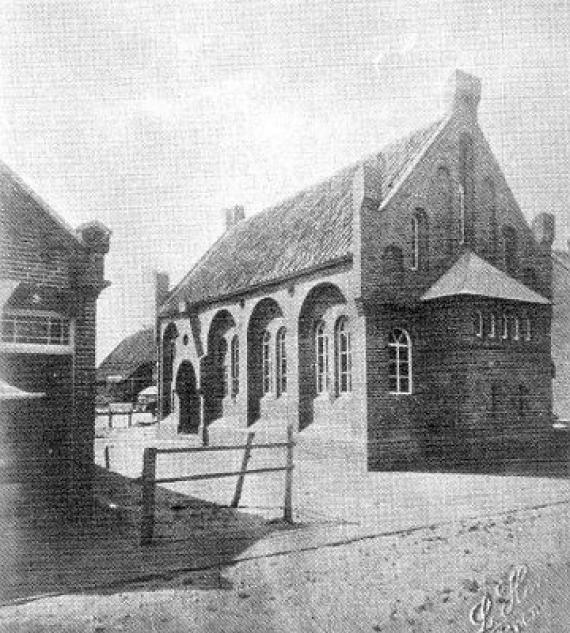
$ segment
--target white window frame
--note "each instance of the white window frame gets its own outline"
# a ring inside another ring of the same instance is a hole
[[[227,361],[228,351],[228,347],[227,340],[223,336],[219,341],[217,349],[218,361],[222,384],[221,383],[223,397],[227,396],[229,392],[228,368]]]
[[[236,333],[231,340],[230,350],[231,382],[231,396],[235,398],[239,392],[239,337]]]
[[[388,345],[389,351],[389,381],[396,380],[396,386],[395,390],[389,388],[389,393],[397,395],[409,395],[413,393],[412,350],[412,342],[409,334],[404,328],[395,328],[390,332]],[[408,371],[407,375],[401,373],[401,367],[405,362],[408,366]],[[402,388],[402,383],[407,380],[408,386],[407,390]],[[392,374],[390,365],[394,361],[395,374]],[[395,358],[391,359],[391,351],[394,350]],[[401,333],[397,338],[395,332]],[[405,342],[400,339],[403,335]],[[402,353],[406,355],[402,359]]]
[[[517,315],[513,315],[512,320],[513,318],[513,340],[518,341],[520,340],[520,320],[518,316]]]
[[[474,324],[474,333],[477,338],[483,338],[484,332],[484,320],[482,312],[480,310],[476,310],[474,316],[476,321]]]
[[[329,388],[329,354],[328,335],[326,329],[325,321],[321,320],[316,324],[314,337],[315,345],[315,386],[316,394],[319,395],[326,393]]]
[[[532,324],[531,319],[527,314],[524,318],[525,328],[524,336],[524,340],[528,342],[532,340]]]
[[[351,340],[348,317],[344,316],[340,316],[335,325],[335,391],[337,396],[352,392],[352,359]]]
[[[491,338],[496,338],[496,316],[494,312],[493,311],[490,315],[490,325],[488,337]]]
[[[261,345],[262,359],[262,392],[264,396],[273,392],[272,367],[271,340],[271,334],[269,330],[265,330],[262,335]]]
[[[3,353],[13,353],[60,354],[68,354],[73,352],[75,335],[75,321],[53,311],[29,310],[20,310],[16,309],[3,312],[0,321],[0,348]],[[38,337],[28,337],[24,334],[25,326],[42,321],[47,329],[45,340],[25,340]],[[59,325],[61,333],[57,343],[52,335],[51,330],[55,325]],[[11,337],[4,333],[4,326],[12,322],[13,332]],[[22,334],[17,334],[19,329]]]
[[[286,345],[287,339],[286,327],[280,327],[276,335],[276,395],[279,397],[287,392],[287,349]]]
[[[509,337],[509,318],[507,314],[503,313],[501,316],[501,338],[506,341]]]

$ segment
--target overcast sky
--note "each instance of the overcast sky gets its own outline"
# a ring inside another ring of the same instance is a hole
[[[155,267],[169,271],[175,283],[222,231],[221,209],[239,202],[250,215],[377,149],[393,138],[433,120],[441,113],[441,88],[452,69],[463,68],[484,80],[479,119],[526,217],[545,210],[557,215],[558,244],[565,244],[568,235],[569,17],[568,1],[381,0],[124,0],[2,0],[0,31],[0,157],[14,169],[73,226],[97,217],[114,231],[106,274],[113,284],[99,299],[99,360],[125,335],[150,322],[149,271]]]

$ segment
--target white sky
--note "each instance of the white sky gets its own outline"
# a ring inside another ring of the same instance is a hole
[[[569,1],[380,0],[224,0],[3,0],[0,27],[0,156],[72,225],[97,217],[114,230],[106,274],[113,284],[99,301],[99,360],[124,336],[150,321],[151,295],[149,270],[156,267],[170,271],[174,284],[222,231],[221,209],[239,202],[249,215],[381,147],[388,140],[437,118],[441,111],[440,99],[445,78],[457,66],[483,79],[480,122],[528,219],[545,210],[557,215],[558,244],[564,244],[568,234],[569,25]]]

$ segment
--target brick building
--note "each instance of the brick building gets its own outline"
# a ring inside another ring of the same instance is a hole
[[[400,467],[425,457],[458,454],[476,458],[508,446],[527,446],[550,428],[552,405],[550,338],[553,216],[541,213],[529,227],[478,124],[479,79],[457,70],[450,78],[447,111],[441,119],[293,197],[246,220],[241,206],[226,211],[227,230],[168,296],[159,315],[160,351],[159,379],[162,417],[175,421],[179,431],[221,438],[252,425],[292,423],[300,433],[320,433],[362,447],[370,468]]]
[[[145,328],[125,338],[106,356],[97,369],[96,374],[97,389],[99,404],[110,402],[135,402],[139,392],[149,386],[156,384],[156,338],[154,328]]]
[[[552,301],[553,305],[552,326],[552,353],[554,365],[553,396],[553,409],[555,416],[566,424],[570,424],[570,243],[565,250],[558,250],[553,253],[553,292]]]
[[[79,502],[89,499],[93,458],[94,427],[95,320],[97,296],[109,284],[104,279],[104,258],[109,246],[109,231],[97,222],[88,223],[73,231],[6,166],[0,164],[0,297],[2,313],[0,349],[0,379],[17,390],[21,397],[0,398],[1,428],[0,455],[0,480],[24,483],[64,502]],[[25,398],[26,393],[34,394],[36,398]]]

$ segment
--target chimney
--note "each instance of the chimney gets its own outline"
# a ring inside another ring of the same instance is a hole
[[[481,95],[481,80],[477,77],[460,70],[455,70],[448,79],[445,95],[445,103],[447,111],[451,113],[463,115],[473,119],[477,119],[477,110]]]
[[[550,250],[555,238],[555,219],[553,215],[549,213],[541,213],[535,217],[532,222],[532,229],[535,239],[542,247]]]
[[[234,205],[236,206],[227,209],[223,212],[225,217],[225,230],[228,231],[236,225],[241,221],[245,219],[245,214],[244,207],[240,205]]]
[[[154,278],[155,300],[155,312],[157,316],[159,311],[161,306],[164,302],[169,293],[169,277],[168,273],[164,272],[154,271]]]

